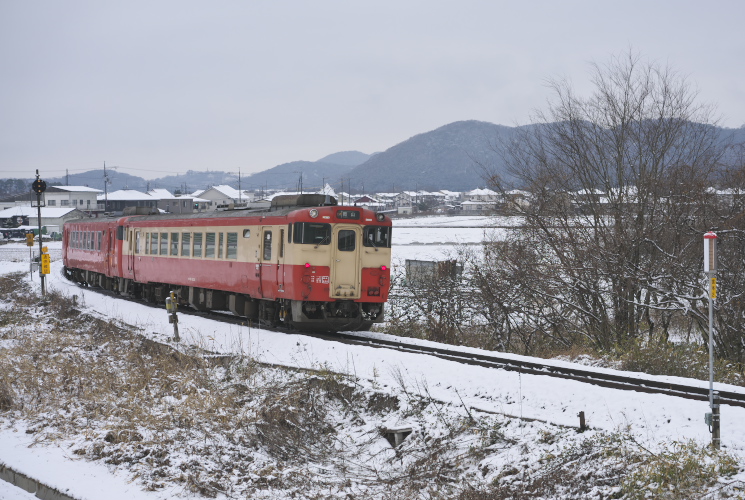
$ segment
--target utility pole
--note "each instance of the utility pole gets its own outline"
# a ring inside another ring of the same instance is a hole
[[[241,175],[240,166],[238,169],[238,185],[239,198],[238,200],[240,204],[242,200],[241,185]]]
[[[107,175],[105,160],[104,163],[104,180],[105,200],[104,213],[108,212],[108,194],[107,189],[109,182],[108,173]]]

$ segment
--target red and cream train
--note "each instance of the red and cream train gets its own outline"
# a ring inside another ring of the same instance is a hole
[[[382,319],[390,285],[391,222],[388,217],[359,207],[337,206],[335,198],[322,195],[277,196],[267,211],[230,210],[184,215],[126,215],[118,218],[82,219],[65,222],[63,238],[64,273],[70,279],[85,285],[101,287],[121,294],[163,303],[171,291],[175,291],[180,303],[201,310],[228,310],[237,315],[270,324],[285,324],[299,329],[331,331],[365,329]]]

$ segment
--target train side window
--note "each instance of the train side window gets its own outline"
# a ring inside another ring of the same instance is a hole
[[[71,236],[72,244],[73,248],[77,248],[77,231],[73,231],[71,234]]]
[[[178,256],[179,252],[179,233],[175,232],[171,233],[171,255],[174,256]]]
[[[227,259],[237,259],[237,249],[238,233],[227,233]]]
[[[182,237],[181,252],[182,257],[189,257],[190,255],[191,233],[182,233]]]
[[[250,229],[244,229],[243,232],[243,238],[250,238],[250,233],[251,233]]]
[[[284,257],[284,229],[280,229],[280,236],[279,241],[280,239],[279,256],[280,258]]]
[[[206,233],[205,240],[205,258],[215,258],[215,233]]]
[[[270,260],[272,252],[272,231],[265,231],[264,234],[263,245],[264,243],[263,254],[263,260]]]
[[[151,235],[150,233],[146,233],[145,236],[145,254],[149,254],[150,252],[150,239]]]
[[[155,233],[152,233],[151,241],[150,254],[153,255],[157,255],[158,253],[158,233],[153,232]]]
[[[224,244],[223,246],[224,240],[224,233],[218,233],[218,241],[217,254],[217,258],[224,258],[224,250],[223,252]]]
[[[98,232],[97,233],[98,238],[97,243],[97,250],[100,251],[101,251],[104,234],[102,231],[100,231]]]
[[[338,234],[338,251],[355,251],[356,236],[356,232],[353,230],[340,230]]]
[[[197,257],[202,258],[202,247],[203,233],[194,233],[193,238],[193,257]]]
[[[140,231],[136,231],[135,234],[135,254],[140,254],[141,252],[141,235]],[[98,245],[100,251],[100,241],[99,239]]]
[[[168,255],[168,233],[160,233],[160,249],[159,254],[162,255]]]
[[[289,223],[288,226],[287,240],[288,244],[292,243],[293,225],[292,223]]]

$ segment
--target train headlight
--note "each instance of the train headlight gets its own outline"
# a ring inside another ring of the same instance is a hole
[[[376,219],[381,222],[385,220],[385,215],[381,213],[377,213],[379,214],[376,214]]]
[[[383,265],[382,265],[380,269],[383,271],[386,271],[387,270],[387,266]]]
[[[305,263],[305,268],[309,268],[311,267],[310,263]]]
[[[311,209],[309,212],[310,217],[313,218],[317,218],[318,216],[318,210],[316,209]]]

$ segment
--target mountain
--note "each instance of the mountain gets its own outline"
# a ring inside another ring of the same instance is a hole
[[[183,174],[178,174],[152,180],[146,183],[150,189],[160,188],[169,190],[171,192],[190,193],[200,189],[204,189],[209,186],[220,185],[229,185],[237,187],[238,181],[238,175],[232,172],[214,171],[201,172],[190,170]]]
[[[338,190],[359,192],[387,192],[418,189],[431,191],[441,189],[464,191],[485,186],[482,166],[498,172],[503,170],[501,159],[494,151],[494,146],[502,140],[509,139],[515,128],[472,120],[455,122],[415,136],[392,147],[383,152],[370,155],[356,151],[337,152],[324,157],[317,161],[298,161],[282,164],[265,171],[243,176],[240,180],[240,188],[256,190],[262,189],[299,190],[301,183],[304,191],[318,190],[327,182]],[[226,184],[238,188],[238,176],[234,173],[215,171],[202,172],[192,171],[149,181],[113,169],[107,169],[110,191],[127,188],[143,191],[154,188],[163,188],[173,191],[190,192],[213,185]],[[69,175],[69,185],[83,185],[104,190],[103,169]],[[745,128],[734,129],[716,128],[721,140],[737,144],[745,142]],[[30,186],[31,179],[20,183],[5,183],[0,191],[8,194],[19,186]],[[46,179],[48,185],[65,183],[65,177]],[[739,154],[740,149],[730,149],[730,155]]]
[[[143,191],[146,187],[147,181],[140,177],[117,171],[116,169],[108,168],[106,172],[110,182],[107,189],[111,192],[121,189],[131,189]],[[75,173],[69,175],[67,184],[73,186],[86,186],[104,191],[104,169],[98,169],[80,173]],[[45,178],[48,185],[66,185],[66,177]]]
[[[334,153],[318,160],[317,163],[325,163],[350,166],[351,167],[355,167],[367,161],[372,156],[367,154],[356,151],[347,151],[343,152]]]
[[[264,188],[288,190],[292,191],[300,190],[302,180],[303,191],[320,190],[325,183],[337,183],[342,177],[346,178],[348,173],[352,167],[348,165],[323,162],[319,160],[315,162],[305,161],[297,161],[283,164],[261,172],[255,173],[243,178],[241,182],[241,189],[260,189]]]
[[[460,121],[446,125],[435,130],[417,135],[374,156],[345,175],[350,178],[354,188],[363,181],[366,192],[387,192],[418,189],[431,190],[447,189],[458,191],[469,190],[485,184],[479,163],[491,165],[497,157],[493,150],[494,144],[500,139],[508,136],[514,128],[479,121]]]

